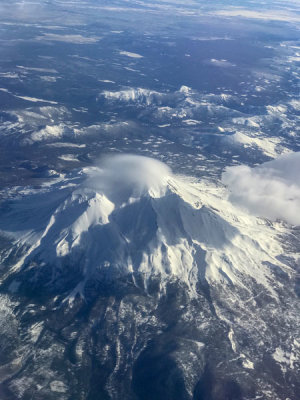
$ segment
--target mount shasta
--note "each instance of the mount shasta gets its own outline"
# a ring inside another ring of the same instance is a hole
[[[300,345],[297,334],[299,283],[297,279],[297,229],[279,221],[273,222],[252,215],[230,203],[226,187],[175,174],[162,162],[144,157],[124,154],[107,157],[98,166],[81,169],[67,176],[58,178],[42,189],[21,190],[19,195],[2,203],[0,227],[4,245],[1,251],[1,305],[5,311],[1,318],[1,388],[4,398],[67,399],[214,399],[295,399],[299,390],[299,355]]]

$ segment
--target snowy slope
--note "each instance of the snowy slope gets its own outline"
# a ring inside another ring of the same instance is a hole
[[[184,176],[174,176],[167,166],[156,160],[138,156],[120,155],[104,161],[100,167],[94,167],[81,172],[83,180],[66,191],[67,181],[49,188],[43,195],[29,195],[25,219],[23,205],[10,205],[8,215],[2,219],[1,229],[4,234],[15,239],[15,245],[27,249],[9,273],[31,270],[31,280],[42,282],[48,286],[56,285],[61,279],[69,279],[64,270],[73,272],[78,277],[69,296],[73,297],[78,293],[83,296],[86,283],[95,279],[104,272],[113,275],[140,274],[146,288],[148,281],[156,277],[160,278],[162,292],[168,280],[178,280],[187,286],[191,295],[196,295],[198,283],[208,282],[212,285],[236,286],[246,290],[252,280],[263,286],[269,294],[276,297],[274,277],[269,265],[288,271],[288,267],[279,261],[280,255],[283,251],[277,235],[284,232],[284,227],[278,223],[271,225],[268,221],[251,216],[233,206],[226,198],[227,194],[224,188],[211,186]],[[18,221],[18,233],[11,225],[6,221]],[[27,227],[29,214],[34,223]],[[35,208],[44,211],[34,212]]]
[[[286,224],[255,217],[228,201],[228,189],[189,177],[174,175],[165,164],[149,158],[127,155],[118,155],[103,160],[100,165],[76,171],[69,176],[56,179],[42,189],[23,188],[18,196],[1,204],[0,232],[1,282],[0,306],[2,310],[0,342],[3,386],[20,398],[25,398],[25,393],[39,393],[40,398],[52,400],[58,395],[65,399],[94,391],[93,398],[99,398],[99,393],[112,400],[168,398],[192,400],[202,398],[226,399],[296,399],[299,392],[299,285],[297,279],[297,266],[298,231]],[[210,396],[211,388],[217,393],[215,397]]]

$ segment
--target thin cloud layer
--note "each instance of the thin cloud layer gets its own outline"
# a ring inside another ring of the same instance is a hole
[[[248,209],[252,214],[268,218],[272,220],[281,219],[293,225],[300,225],[300,152],[281,155],[278,159],[265,163],[260,166],[253,168],[244,165],[231,167],[227,168],[222,177],[223,183],[227,185],[230,191],[230,200],[242,207]]]

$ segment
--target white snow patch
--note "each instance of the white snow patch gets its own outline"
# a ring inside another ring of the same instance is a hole
[[[140,102],[149,105],[156,99],[160,99],[163,95],[162,93],[143,88],[129,88],[124,90],[118,91],[103,91],[102,94],[106,99],[112,100],[116,100],[126,102],[132,101],[133,102],[139,101]]]
[[[31,341],[34,343],[36,343],[43,329],[43,322],[39,322],[41,323],[36,323],[32,325],[29,329],[31,337]]]
[[[53,380],[55,381],[50,382],[50,388],[52,392],[62,393],[66,393],[68,390],[68,389],[64,382],[57,380]]]
[[[98,79],[99,82],[106,83],[110,83],[115,84],[115,81],[105,79],[105,80]]]
[[[219,67],[235,67],[236,65],[232,63],[225,59],[213,59],[215,58],[211,59],[210,60],[209,62],[213,65]]]
[[[119,51],[119,54],[122,55],[132,58],[134,58],[139,59],[145,57],[141,55],[136,53],[125,51]]]
[[[158,125],[159,129],[160,128],[170,127],[172,125],[170,124],[161,124],[163,125]]]
[[[228,337],[231,344],[232,350],[235,352],[237,352],[237,347],[236,342],[234,338],[234,332],[232,328],[230,328],[230,330],[228,334]]]
[[[186,119],[188,120],[183,120],[182,123],[183,123],[190,126],[194,126],[200,124],[200,121],[195,120],[191,119]]]
[[[40,76],[40,78],[42,81],[54,83],[57,81],[57,77],[53,76]]]
[[[65,161],[78,162],[79,162],[78,158],[73,154],[65,154],[58,157],[58,158]]]
[[[15,79],[19,78],[19,75],[15,73],[7,72],[6,73],[2,72],[1,74],[0,72],[0,77],[2,78],[11,79]]]
[[[17,95],[11,92],[7,89],[3,88],[0,88],[0,91],[7,93],[17,98],[27,101],[35,103],[39,102],[53,104],[58,104],[57,102],[49,100],[46,100],[38,98],[26,96],[23,96]]]
[[[40,72],[47,73],[51,73],[55,74],[58,73],[57,70],[53,69],[46,68],[34,67],[27,67],[18,65],[17,68],[28,71]]]
[[[280,149],[282,150],[280,146],[281,142],[280,138],[276,137],[251,136],[250,135],[240,131],[237,131],[233,134],[227,135],[223,137],[223,140],[233,145],[240,145],[246,148],[252,148],[260,150],[264,154],[270,157],[277,157]],[[255,126],[253,122],[253,126]],[[222,132],[222,130],[218,129]],[[224,128],[223,131],[224,133]]]
[[[46,33],[41,36],[36,37],[36,40],[45,41],[53,41],[70,43],[77,44],[92,44],[96,43],[103,38],[99,37],[87,37],[77,34],[70,35],[66,35],[51,33]]]
[[[254,363],[247,359],[244,359],[242,362],[244,368],[250,369],[254,369]]]
[[[58,125],[45,125],[47,126],[39,131],[31,133],[31,139],[34,141],[41,141],[56,138],[60,138],[62,137],[65,130],[65,126],[62,123]]]
[[[46,143],[45,146],[50,147],[54,147],[61,148],[59,147],[66,148],[64,147],[77,148],[85,148],[86,146],[86,144],[79,144],[67,142],[56,142],[54,143]]]

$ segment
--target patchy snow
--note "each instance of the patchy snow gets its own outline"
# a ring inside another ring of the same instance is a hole
[[[62,137],[65,130],[65,125],[62,123],[58,125],[46,125],[45,128],[41,129],[40,131],[34,132],[32,133],[31,138],[34,141],[41,141],[54,138],[60,138]]]
[[[236,65],[232,63],[225,59],[214,59],[214,58],[209,60],[209,63],[217,67],[235,67]]]
[[[232,328],[230,328],[230,330],[228,334],[228,337],[231,344],[232,349],[236,354],[237,350],[237,347],[236,342],[234,338],[234,332]]]
[[[53,380],[55,381],[50,382],[50,388],[52,392],[61,393],[65,393],[69,390],[68,389],[64,382],[57,380]]]
[[[232,145],[240,145],[245,148],[254,148],[259,150],[266,155],[270,157],[276,157],[281,150],[282,152],[281,145],[282,139],[275,137],[251,136],[240,131],[237,131],[233,134],[227,135],[223,137],[223,141],[224,141]],[[253,122],[253,126],[255,126]]]
[[[129,88],[119,91],[103,91],[102,94],[106,99],[116,101],[116,100],[124,102],[130,102],[130,101],[134,102],[138,101],[150,105],[154,101],[162,97],[163,95],[162,93],[142,88]]]
[[[43,322],[39,322],[32,325],[29,329],[31,337],[31,341],[34,343],[36,343],[39,338],[44,326]]]
[[[106,79],[104,80],[98,79],[99,82],[106,83],[110,83],[114,84],[117,82],[110,80]]]
[[[254,363],[247,359],[244,359],[242,362],[244,368],[250,369],[254,369]]]
[[[53,76],[40,76],[40,78],[41,80],[46,82],[55,83],[57,81],[57,77]]]

